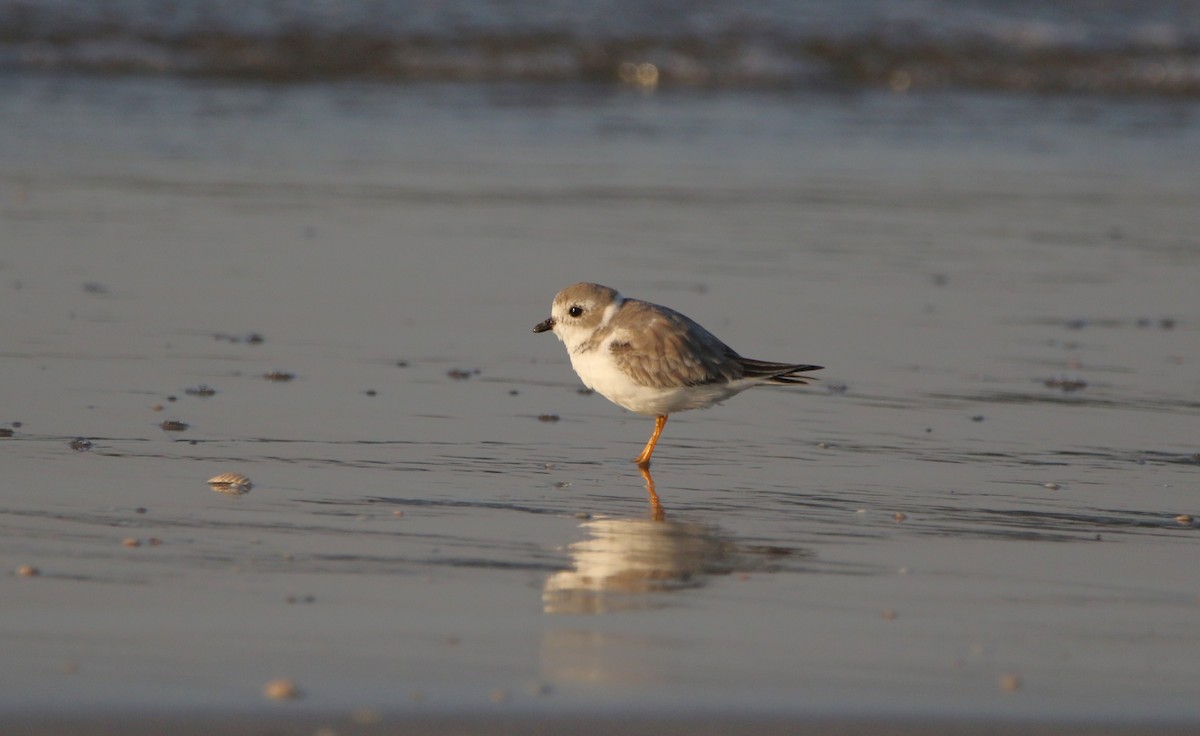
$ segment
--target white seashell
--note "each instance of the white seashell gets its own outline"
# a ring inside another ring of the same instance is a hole
[[[241,495],[249,492],[253,486],[251,480],[246,476],[239,473],[229,472],[220,474],[211,478],[207,482],[214,491],[235,495]]]

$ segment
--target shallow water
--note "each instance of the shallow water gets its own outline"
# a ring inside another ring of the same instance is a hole
[[[111,0],[101,5],[85,0],[0,0],[0,71],[23,73],[41,71],[280,82],[371,80],[386,82],[530,82],[553,85],[578,83],[719,90],[766,89],[786,92],[841,89],[946,90],[1001,90],[1048,95],[1095,93],[1106,95],[1197,99],[1200,95],[1200,11],[1187,0],[1077,0],[1055,3],[1002,0],[928,0],[918,3],[859,0],[851,5],[825,0],[767,0],[735,5],[720,3],[657,4],[625,0],[599,0],[586,6],[554,0],[521,3],[463,0],[452,5],[418,5],[400,0],[344,0],[316,4],[302,0],[188,0]]]
[[[943,95],[646,93],[579,86],[231,86],[162,80],[13,77],[0,80],[7,136],[0,140],[0,270],[5,488],[0,506],[5,712],[225,709],[423,714],[468,711],[840,714],[1196,721],[1200,682],[1196,554],[1198,476],[1200,211],[1195,206],[1200,107],[1179,102]],[[560,287],[585,278],[685,311],[750,357],[823,363],[822,382],[800,390],[756,389],[712,410],[671,417],[652,473],[667,519],[654,523],[634,457],[652,423],[581,392],[558,341],[530,332]],[[263,702],[262,684],[279,675],[295,678],[306,697],[290,706]],[[244,496],[216,494],[204,482],[220,472],[244,472],[255,484]],[[266,371],[292,371],[295,381],[266,381]]]

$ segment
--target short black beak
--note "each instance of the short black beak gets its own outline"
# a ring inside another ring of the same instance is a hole
[[[553,318],[551,317],[539,323],[533,327],[533,333],[539,333],[552,330],[555,323]]]

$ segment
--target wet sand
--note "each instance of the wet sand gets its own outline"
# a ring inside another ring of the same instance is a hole
[[[12,134],[0,143],[0,280],[3,454],[0,717],[11,728],[96,731],[108,723],[153,729],[156,717],[205,725],[242,713],[246,729],[355,732],[418,723],[430,731],[562,728],[582,718],[626,717],[693,732],[698,721],[818,730],[884,722],[898,734],[965,724],[1005,731],[1194,727],[1200,719],[1197,457],[1200,212],[1195,206],[1200,110],[1186,103],[871,94],[821,97],[669,95],[538,87],[244,87],[171,82],[2,79]],[[653,523],[635,456],[652,423],[583,393],[557,340],[530,332],[560,287],[585,278],[685,311],[751,357],[825,364],[820,383],[798,390],[757,389],[715,409],[672,417],[651,469],[667,520]],[[213,492],[205,481],[225,471],[246,474],[254,487],[242,496]],[[262,687],[281,676],[295,680],[301,698],[272,703]]]

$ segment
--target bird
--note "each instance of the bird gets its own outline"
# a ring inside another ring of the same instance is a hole
[[[613,403],[635,413],[654,418],[653,432],[635,462],[639,468],[646,471],[670,413],[707,408],[754,386],[807,384],[812,377],[800,375],[823,368],[819,365],[774,362],[745,358],[688,316],[667,307],[624,296],[614,288],[583,281],[559,290],[552,303],[550,317],[533,326],[533,333],[553,332],[567,349],[573,369],[585,385]]]

